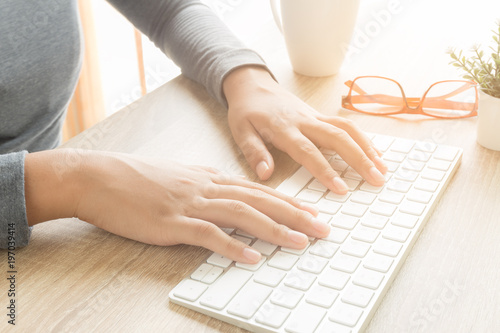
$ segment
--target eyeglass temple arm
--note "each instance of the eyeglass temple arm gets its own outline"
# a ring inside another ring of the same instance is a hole
[[[398,106],[401,105],[401,97],[387,95],[381,94],[369,95],[362,89],[351,81],[347,81],[345,84],[361,95],[351,95],[343,98],[343,105],[348,102],[357,104],[364,103],[376,103],[386,105]],[[468,84],[464,84],[463,86],[445,95],[433,97],[426,97],[426,107],[436,108],[451,109],[466,105],[475,104],[473,103],[449,101],[445,99],[454,96],[466,90],[470,87]],[[409,106],[418,106],[421,101],[421,98],[406,98],[407,102]],[[351,100],[348,100],[349,96]]]

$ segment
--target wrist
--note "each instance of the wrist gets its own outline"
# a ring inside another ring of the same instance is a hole
[[[27,219],[30,226],[43,222],[60,218],[73,217],[75,216],[79,198],[82,192],[83,186],[81,167],[87,153],[84,151],[80,151],[69,149],[54,150],[31,153],[26,156],[25,163],[25,195]]]
[[[271,85],[277,84],[270,72],[263,67],[254,65],[249,65],[237,68],[230,72],[225,78],[222,86],[224,95],[229,105],[236,101],[240,100],[243,94],[245,94],[255,89],[265,89]]]

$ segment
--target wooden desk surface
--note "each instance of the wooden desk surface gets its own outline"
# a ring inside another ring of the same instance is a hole
[[[439,120],[410,117],[377,117],[363,115],[340,109],[340,95],[346,92],[343,82],[358,75],[377,74],[395,78],[404,86],[422,93],[430,84],[440,79],[457,78],[457,72],[448,65],[448,57],[444,52],[448,45],[467,47],[479,39],[486,40],[500,10],[498,1],[461,2],[399,1],[399,12],[391,16],[388,24],[372,34],[365,43],[355,42],[356,52],[349,57],[338,75],[326,78],[309,78],[294,74],[290,68],[282,40],[271,21],[256,30],[256,35],[267,36],[255,43],[257,49],[269,62],[280,82],[321,112],[339,115],[353,120],[368,131],[459,146],[464,149],[462,164],[368,327],[367,332],[500,332],[500,153],[481,148],[475,141],[476,119],[454,120]],[[29,246],[17,251],[18,280],[17,329],[21,332],[241,332],[241,329],[170,303],[167,294],[183,278],[202,262],[209,252],[203,249],[189,246],[160,247],[146,245],[116,236],[73,218],[45,223],[36,227]],[[183,77],[178,77],[69,142],[65,146],[148,155],[161,156],[188,164],[210,165],[228,172],[255,178],[230,136],[224,110],[211,99],[199,85]],[[362,3],[357,29],[367,32],[377,21],[374,14],[387,7],[387,2]],[[298,166],[282,153],[273,151],[276,162],[276,173],[266,184],[274,187],[294,171]],[[0,323],[0,331],[8,331],[5,313]],[[8,300],[2,288],[1,304],[4,312]]]

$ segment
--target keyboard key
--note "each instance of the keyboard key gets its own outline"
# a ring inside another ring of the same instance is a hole
[[[284,252],[291,253],[289,254],[302,255],[304,253],[305,253],[309,246],[309,244],[305,247],[301,249],[296,249],[285,247],[281,247],[281,250]]]
[[[370,208],[370,212],[375,214],[389,217],[393,215],[393,214],[397,208],[397,206],[391,204],[378,201],[379,202],[374,203]]]
[[[208,287],[206,284],[196,281],[189,279],[183,281],[178,285],[174,288],[173,293],[175,296],[189,301],[193,301],[197,300]]]
[[[400,169],[394,173],[394,178],[397,180],[401,180],[410,182],[414,182],[417,178],[419,174],[418,172],[413,171],[401,168],[402,169]]]
[[[349,191],[353,191],[358,187],[361,182],[360,180],[349,179],[347,178],[342,178],[342,179],[348,187]]]
[[[341,302],[337,302],[334,306],[332,310],[329,314],[329,319],[334,322],[351,327],[354,327],[363,313],[363,310],[357,307],[347,304]]]
[[[397,138],[392,144],[390,148],[391,151],[400,152],[406,154],[408,154],[411,150],[415,144],[415,141],[405,139]]]
[[[212,284],[223,272],[223,269],[219,267],[213,266],[210,270],[201,280],[201,282],[208,284]]]
[[[257,238],[253,235],[240,229],[237,229],[236,232],[237,235],[252,239],[253,239]]]
[[[237,235],[235,235],[231,236],[235,239],[236,239],[241,242],[247,245],[250,245],[252,243],[252,239],[245,237]]]
[[[198,267],[191,275],[191,279],[199,281],[201,281],[203,278],[214,266],[204,263]]]
[[[438,187],[440,183],[435,181],[423,179],[421,178],[417,180],[414,186],[414,188],[425,191],[431,192],[435,192]]]
[[[376,193],[376,194],[381,192],[383,188],[383,186],[374,186],[366,182],[363,182],[360,188],[360,190],[367,191],[367,192]]]
[[[425,164],[424,162],[421,162],[413,160],[407,160],[401,164],[402,168],[413,171],[417,171],[420,172],[424,168]]]
[[[376,195],[372,193],[366,192],[360,190],[360,191],[355,192],[351,197],[351,201],[355,203],[359,203],[361,204],[368,205],[372,204],[376,197]]]
[[[259,269],[254,276],[254,281],[271,287],[276,287],[286,275],[286,272],[283,271],[266,265]]]
[[[334,257],[330,263],[330,267],[334,269],[337,269],[347,273],[351,273],[354,272],[359,265],[360,263],[360,259],[347,255],[341,253],[337,253]]]
[[[308,290],[316,279],[317,275],[306,272],[299,270],[295,269],[289,272],[285,278],[284,283],[286,286],[304,291]]]
[[[339,160],[335,158],[330,160],[330,164],[334,170],[340,173],[342,173],[348,168],[348,164],[342,160]]]
[[[324,240],[331,242],[333,242],[339,244],[343,243],[349,234],[350,233],[346,230],[343,229],[332,227],[330,233]]]
[[[404,200],[399,206],[399,210],[400,212],[418,216],[422,215],[427,205],[407,200]]]
[[[393,179],[387,183],[387,188],[390,190],[402,193],[407,193],[409,190],[412,184],[411,182],[408,182],[400,180]]]
[[[313,177],[309,171],[305,167],[301,166],[290,178],[287,179],[276,188],[278,191],[292,197],[296,196],[303,188]]]
[[[340,293],[330,288],[319,285],[314,285],[308,293],[305,300],[309,303],[326,308],[330,308]]]
[[[382,152],[383,152],[387,151],[394,140],[394,138],[387,136],[380,135],[376,135],[372,141],[375,146]]]
[[[268,262],[269,266],[288,271],[289,270],[293,267],[298,260],[299,258],[298,256],[280,251],[277,251],[273,256]]]
[[[385,161],[385,163],[388,169],[388,172],[394,173],[395,172],[399,169],[400,165],[400,163],[398,163],[390,161]]]
[[[357,217],[362,217],[367,210],[369,206],[354,203],[352,202],[346,202],[342,207],[341,211],[343,214],[350,215]]]
[[[423,179],[427,179],[436,181],[440,181],[445,178],[446,172],[428,168],[427,168],[421,173],[421,176]]]
[[[423,151],[417,150],[415,150],[408,154],[408,158],[412,160],[424,162],[426,162],[430,159],[431,155],[432,154]]]
[[[270,298],[270,302],[276,305],[279,305],[291,309],[295,308],[303,296],[303,293],[299,290],[283,286],[277,289],[274,289],[273,293]]]
[[[262,306],[257,313],[254,320],[258,323],[269,326],[274,328],[278,328],[283,325],[283,324],[290,314],[290,310],[268,303]]]
[[[326,314],[326,310],[311,304],[303,303],[293,312],[288,321],[285,328],[285,331],[291,333],[313,333],[325,315]]]
[[[321,199],[316,205],[320,212],[321,212],[332,215],[336,213],[341,208],[341,204],[330,200]]]
[[[380,201],[389,203],[398,205],[397,204],[401,203],[404,197],[404,194],[399,192],[392,191],[387,189],[385,189],[379,196],[378,198]]]
[[[343,177],[350,179],[357,180],[359,180],[358,181],[363,179],[363,177],[351,167],[348,167],[348,168]]]
[[[325,199],[334,201],[342,203],[344,202],[350,197],[351,193],[349,192],[343,195],[331,192],[327,192],[329,193],[325,196]]]
[[[418,221],[418,217],[415,216],[402,213],[396,213],[394,217],[390,220],[393,225],[399,226],[410,229],[414,227]]]
[[[326,265],[328,261],[325,259],[318,256],[307,254],[302,256],[301,257],[298,262],[297,267],[301,270],[309,272],[316,274],[320,273],[324,268]]]
[[[420,190],[413,188],[415,189],[411,189],[407,195],[407,199],[411,201],[420,202],[418,203],[428,204],[431,200],[433,196],[434,195],[430,192]]]
[[[238,268],[232,267],[213,284],[209,286],[208,290],[203,294],[200,300],[200,304],[219,310],[223,309],[250,278],[253,275],[249,272]]]
[[[207,259],[207,263],[225,268],[229,267],[229,265],[233,262],[231,259],[227,258],[226,257],[216,253],[214,253]]]
[[[355,231],[354,230],[351,236],[353,239],[368,243],[373,243],[377,238],[381,231],[363,226],[359,226]]]
[[[368,213],[368,214],[364,216],[361,220],[361,225],[381,230],[382,229],[383,229],[389,220],[389,218],[384,216]]]
[[[406,154],[396,152],[392,151],[387,151],[387,152],[383,154],[382,158],[386,161],[390,161],[398,163],[400,163],[404,161],[406,157]]]
[[[390,268],[391,267],[394,260],[389,257],[382,255],[380,255],[375,253],[371,253],[364,259],[363,263],[363,267],[377,271],[383,273],[387,273]]]
[[[379,287],[381,283],[384,278],[384,274],[363,268],[359,268],[353,279],[353,284],[371,289],[375,290]]]
[[[331,225],[335,227],[343,228],[344,229],[351,230],[355,227],[359,220],[359,218],[352,216],[340,214],[338,214],[333,217],[331,221]]]
[[[331,268],[327,268],[318,278],[318,284],[327,287],[339,290],[342,290],[350,279],[350,275],[344,272],[339,271]]]
[[[314,179],[308,186],[309,189],[319,191],[323,193],[324,193],[327,191],[327,187],[322,184],[316,179]]]
[[[327,224],[329,223],[332,217],[331,215],[323,213],[319,212],[321,213],[318,213],[317,219]]]
[[[257,264],[248,264],[237,262],[236,262],[235,266],[241,268],[251,271],[257,271],[263,264],[266,260],[267,259],[264,255]]]
[[[459,150],[458,148],[446,146],[438,146],[436,150],[433,155],[434,158],[451,162],[454,160]]]
[[[249,281],[240,291],[231,302],[227,308],[227,312],[234,315],[247,319],[251,318],[272,292],[272,288],[256,283]]]
[[[331,243],[331,242],[323,240],[318,240],[310,249],[310,253],[325,258],[329,258],[333,257],[333,256],[339,248],[339,246]]]
[[[383,236],[384,238],[396,241],[402,243],[404,243],[408,238],[411,232],[411,230],[405,228],[399,227],[393,225],[389,225],[384,231]]]
[[[374,292],[369,289],[358,286],[352,285],[347,287],[341,298],[343,302],[364,308],[368,305],[374,294]]]
[[[399,253],[402,247],[402,244],[396,242],[382,238],[377,241],[377,242],[374,246],[373,251],[376,253],[389,256],[392,257],[396,257]]]
[[[297,198],[303,201],[311,203],[317,203],[324,193],[315,190],[307,189],[303,189],[297,196]]]
[[[370,245],[366,243],[357,241],[352,239],[346,241],[341,249],[341,252],[345,254],[350,255],[361,258],[364,257],[370,248]]]
[[[258,239],[252,246],[252,248],[259,252],[263,255],[270,256],[275,250],[278,246],[274,244]]]
[[[430,168],[442,171],[448,171],[451,165],[451,162],[436,159],[432,158],[427,165]]]

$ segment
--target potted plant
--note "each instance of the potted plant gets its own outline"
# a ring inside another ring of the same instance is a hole
[[[473,46],[472,51],[473,55],[468,58],[462,55],[462,50],[457,54],[453,49],[449,53],[452,59],[451,64],[466,72],[461,76],[466,79],[475,81],[478,85],[480,94],[478,115],[478,126],[477,141],[486,148],[500,151],[500,21],[498,21],[498,31],[493,30],[493,34],[494,46],[489,47],[492,52],[490,57],[485,56],[484,50],[480,50],[480,46]]]

